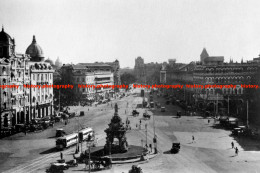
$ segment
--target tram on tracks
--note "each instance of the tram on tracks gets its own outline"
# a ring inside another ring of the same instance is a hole
[[[70,147],[80,142],[82,142],[88,139],[93,140],[95,140],[94,130],[90,127],[88,127],[81,130],[78,133],[74,133],[60,137],[56,139],[56,149],[61,150],[65,149],[66,148]]]

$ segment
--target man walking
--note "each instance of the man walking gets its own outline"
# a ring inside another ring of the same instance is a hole
[[[195,137],[193,135],[192,137],[192,143],[196,142],[195,141]]]
[[[234,144],[233,141],[231,142],[232,150],[234,148]]]
[[[64,153],[60,152],[60,157],[62,161],[63,159],[63,154]]]
[[[235,154],[238,155],[239,150],[238,149],[236,146],[235,150]]]

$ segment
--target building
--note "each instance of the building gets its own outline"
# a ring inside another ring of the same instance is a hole
[[[95,96],[95,88],[91,87],[92,88],[85,87],[82,85],[95,85],[95,79],[94,72],[91,71],[86,67],[82,65],[78,64],[77,65],[71,64],[66,64],[68,65],[64,65],[61,69],[62,71],[62,75],[61,75],[66,82],[67,83],[73,84],[75,86],[73,92],[74,90],[75,95],[81,99],[83,99],[94,100]]]
[[[137,57],[135,60],[134,73],[138,83],[147,84],[153,85],[151,84],[159,83],[160,79],[160,71],[162,64],[163,63],[152,63],[154,62],[144,64],[144,59],[141,57]]]
[[[194,85],[208,85],[206,84],[214,85],[230,85],[237,86],[234,88],[208,88],[204,89],[196,88],[194,91],[194,96],[196,104],[200,109],[205,108],[209,111],[213,111],[218,114],[218,113],[222,114],[239,115],[243,113],[245,108],[244,104],[248,98],[246,98],[246,93],[245,89],[241,87],[241,84],[252,84],[252,78],[258,70],[259,64],[252,62],[243,62],[243,60],[239,63],[231,61],[225,64],[223,56],[209,56],[205,48],[204,48],[201,54],[201,62],[197,63],[193,75]]]
[[[28,66],[30,70],[29,78],[26,83],[30,83],[30,85],[36,85],[40,86],[47,85],[53,85],[53,75],[54,71],[52,68],[51,64],[45,61],[44,60],[44,56],[42,48],[38,45],[36,41],[35,36],[33,36],[33,40],[31,44],[27,48],[26,52],[30,57],[30,61],[28,61]],[[53,114],[53,90],[52,86],[51,88],[45,87],[47,88],[42,88],[38,89],[34,88],[30,88],[27,92],[30,92],[30,99],[31,115],[33,119],[37,117],[37,118],[41,118]]]
[[[95,100],[101,100],[107,98],[113,97],[114,93],[114,89],[106,87],[95,87],[97,86],[106,85],[110,85],[110,86],[115,84],[114,80],[114,76],[115,74],[113,71],[113,67],[110,65],[103,63],[80,63],[75,65],[71,64],[63,65],[61,69],[61,74],[63,81],[64,82],[72,84],[75,86],[73,90],[75,94],[80,100],[85,99],[94,101]],[[96,86],[94,87],[86,87],[86,85],[89,86]]]
[[[193,72],[195,67],[195,63],[193,62],[192,62],[188,64],[178,63],[177,64],[175,59],[169,59],[168,63],[164,63],[162,66],[160,73],[161,74],[160,79],[161,83],[167,85],[176,85],[181,84],[179,85],[184,85],[183,89],[174,89],[172,88],[163,90],[163,93],[170,95],[176,100],[186,100],[188,105],[193,103],[192,94],[193,96],[193,89],[187,88],[186,89],[186,84],[193,84]]]
[[[22,124],[30,122],[33,118],[39,118],[52,115],[53,113],[53,88],[32,88],[27,86],[36,85],[40,85],[47,84],[51,85],[53,80],[53,71],[51,65],[47,62],[43,62],[44,58],[42,49],[36,42],[35,36],[32,42],[27,49],[25,54],[20,54],[15,52],[15,40],[10,37],[4,30],[4,27],[0,33],[0,63],[1,71],[0,76],[1,82],[1,86],[5,85],[10,87],[0,90],[1,98],[1,121],[0,127],[1,131],[15,127],[16,124]]]
[[[95,83],[93,83],[97,86],[98,85],[114,85],[114,78],[113,67],[110,65],[103,63],[80,63],[77,65],[81,65],[87,68],[89,72],[93,73],[94,75],[94,79]],[[114,95],[114,89],[110,88],[100,87],[96,87],[95,90],[95,99],[98,100],[111,97]]]

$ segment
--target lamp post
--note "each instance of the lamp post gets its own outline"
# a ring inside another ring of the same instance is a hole
[[[153,140],[155,151],[155,155],[157,152],[157,139],[155,138],[157,138],[155,134],[155,118],[154,120],[155,116],[154,114],[153,116],[153,120],[154,132],[154,136]]]
[[[145,145],[146,149],[148,145],[147,144],[147,124],[145,124],[145,126],[146,132],[145,130],[146,134],[146,147]]]
[[[88,150],[89,150],[88,153],[88,161],[89,169],[89,173],[91,172],[90,158],[90,153],[91,145],[93,141],[91,138],[92,138],[91,135],[88,135],[88,138],[86,142]]]

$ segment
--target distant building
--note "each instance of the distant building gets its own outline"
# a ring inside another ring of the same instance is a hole
[[[62,63],[59,58],[60,57],[58,57],[55,62],[55,66],[58,68],[62,67]]]
[[[104,63],[107,64],[111,66],[112,68],[113,75],[114,81],[114,85],[121,85],[120,72],[120,65],[118,60],[113,61],[115,62],[108,62]],[[115,91],[118,91],[116,88]]]
[[[93,88],[87,88],[81,87],[79,86],[86,85],[96,85],[94,86],[101,85],[114,85],[114,78],[113,67],[107,64],[103,63],[80,63],[75,65],[71,64],[63,65],[61,69],[61,75],[64,80],[66,80],[66,82],[71,83],[75,85],[74,90],[75,94],[81,97],[81,99],[96,100],[98,100],[112,97],[114,94],[114,89],[110,88],[102,87],[97,88],[91,87]]]
[[[141,57],[137,57],[135,60],[134,73],[138,83],[149,84],[153,84],[157,82],[156,76],[157,78],[158,76],[158,81],[159,83],[161,65],[163,64],[159,63],[149,63],[145,64],[144,61],[145,60]]]

